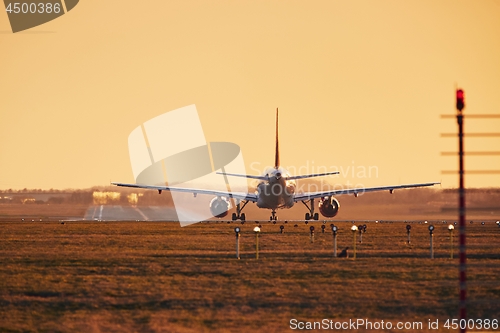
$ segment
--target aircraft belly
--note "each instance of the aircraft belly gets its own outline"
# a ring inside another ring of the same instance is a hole
[[[276,209],[281,208],[291,208],[294,204],[293,189],[284,187],[282,184],[278,183],[271,184],[270,182],[266,184],[262,183],[258,187],[258,197],[257,206],[260,208]]]

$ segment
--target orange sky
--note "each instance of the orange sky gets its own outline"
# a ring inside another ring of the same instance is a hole
[[[274,162],[274,109],[280,108],[281,161],[283,165],[307,172],[316,172],[320,166],[341,168],[349,174],[344,177],[330,178],[332,182],[370,185],[384,185],[415,182],[442,181],[444,187],[457,187],[459,176],[442,176],[441,170],[457,169],[457,157],[440,157],[440,152],[457,149],[456,139],[440,138],[440,133],[456,131],[455,120],[441,120],[439,114],[454,113],[454,88],[456,82],[466,93],[466,113],[500,113],[500,0],[336,1],[257,1],[253,0],[199,1],[110,1],[82,0],[71,12],[51,22],[13,35],[5,12],[0,14],[0,92],[0,188],[83,188],[115,181],[133,182],[126,140],[130,132],[145,121],[170,110],[192,104],[197,106],[207,141],[227,141],[237,143],[242,149],[248,172],[253,174]],[[466,167],[470,169],[500,169],[500,157],[467,157]],[[470,138],[466,143],[466,150],[499,150],[500,138]],[[500,120],[468,120],[466,131],[499,132]],[[478,175],[465,178],[468,186],[499,186],[500,175]],[[352,177],[352,167],[378,169],[371,177]]]

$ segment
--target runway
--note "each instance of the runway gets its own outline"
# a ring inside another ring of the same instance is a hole
[[[175,209],[171,207],[154,206],[144,207],[131,206],[109,205],[98,205],[89,207],[86,212],[83,219],[90,221],[178,221],[177,215]]]
[[[156,206],[133,206],[111,205],[92,205],[86,211],[83,220],[88,221],[170,221],[177,222],[178,218],[174,207]],[[408,219],[404,220],[400,219],[389,220],[343,219],[321,219],[317,221],[312,220],[306,221],[302,219],[289,219],[277,221],[277,224],[294,224],[298,223],[327,224],[327,225],[340,223],[363,224],[391,224],[395,223],[412,224],[433,224],[437,225],[444,224],[453,224],[457,225],[457,221],[455,217],[454,219]],[[467,224],[477,223],[478,224],[498,224],[496,219],[472,219],[467,221]],[[222,219],[211,219],[204,222],[209,223],[236,223],[240,225],[241,221],[231,221],[227,217]],[[255,219],[249,219],[245,223],[274,223],[268,220]]]

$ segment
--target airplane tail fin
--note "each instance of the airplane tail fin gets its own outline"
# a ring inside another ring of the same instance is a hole
[[[279,150],[279,146],[278,127],[278,107],[276,110],[276,138],[275,157],[275,167],[277,170],[280,166]]]

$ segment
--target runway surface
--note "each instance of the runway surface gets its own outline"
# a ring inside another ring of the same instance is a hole
[[[88,208],[83,218],[86,221],[179,221],[174,207],[156,206],[132,206],[110,205],[95,205]],[[276,221],[278,224],[297,223],[312,223],[327,224],[348,222],[356,225],[365,223],[386,224],[398,223],[411,224],[453,224],[457,225],[457,220],[456,219],[428,219],[386,220],[349,220],[331,219],[315,221],[311,220],[307,221],[300,219],[293,219]],[[477,223],[480,224],[499,224],[496,219],[474,219],[474,221],[468,219],[467,224]],[[230,221],[227,217],[223,219],[213,219],[205,222],[222,223],[231,222],[240,224],[242,221]],[[262,220],[252,219],[245,222],[250,223],[273,223],[268,220]]]
[[[103,221],[178,221],[177,215],[175,209],[171,207],[152,206],[146,207],[142,207],[111,205],[90,206],[85,213],[84,220]]]

